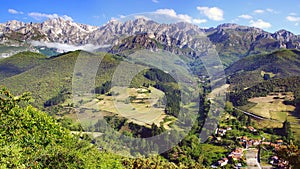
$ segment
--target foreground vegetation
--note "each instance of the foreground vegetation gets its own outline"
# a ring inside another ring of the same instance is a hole
[[[96,147],[90,144],[90,142],[84,140],[80,140],[78,136],[71,135],[69,130],[63,127],[51,117],[29,105],[20,106],[30,99],[27,94],[17,96],[13,96],[6,88],[0,90],[0,119],[1,123],[0,134],[0,168],[123,168],[119,157],[107,153],[99,152]]]

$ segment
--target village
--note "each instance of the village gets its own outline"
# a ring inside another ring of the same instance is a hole
[[[285,169],[288,165],[288,161],[285,161],[276,156],[274,152],[278,151],[281,148],[285,148],[284,142],[282,139],[278,139],[272,142],[272,141],[267,139],[261,135],[261,131],[259,132],[258,130],[251,126],[244,127],[245,131],[244,133],[248,132],[248,136],[244,135],[238,136],[234,136],[234,132],[232,126],[223,127],[218,127],[215,131],[215,133],[211,136],[209,140],[211,144],[222,145],[232,149],[232,150],[227,156],[216,161],[211,165],[211,168],[231,168],[233,167],[238,169],[241,168],[259,168],[257,169],[266,168],[272,169],[274,168]],[[270,156],[267,157],[267,159],[262,159],[261,154],[262,150],[271,152]],[[237,144],[233,146],[226,145],[226,140],[234,140]]]

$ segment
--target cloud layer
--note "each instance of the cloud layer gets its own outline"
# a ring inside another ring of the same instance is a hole
[[[223,10],[219,8],[215,7],[210,7],[212,8],[206,7],[204,7],[198,6],[197,9],[199,11],[210,19],[216,21],[220,21],[224,20],[223,16],[224,14]]]
[[[64,52],[79,50],[89,51],[91,52],[97,50],[95,49],[104,48],[110,47],[110,45],[98,46],[90,44],[87,44],[82,46],[78,46],[66,44],[57,43],[47,42],[33,41],[30,43],[34,46],[45,46],[49,48],[55,48],[59,50],[57,51]]]

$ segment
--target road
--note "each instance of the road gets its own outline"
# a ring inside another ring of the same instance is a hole
[[[269,119],[264,117],[263,117],[255,115],[255,114],[248,112],[242,110],[234,107],[234,109],[238,110],[245,114],[255,118],[258,119],[262,120]]]
[[[254,148],[252,149],[247,149],[246,152],[246,157],[247,169],[262,169],[259,163],[257,158],[258,154],[258,149]]]
[[[232,108],[235,109],[245,114],[257,119],[262,120],[267,120],[271,121],[278,122],[282,123],[282,121],[273,119],[265,118],[267,117],[258,116],[252,113],[244,111],[244,110],[239,109],[235,107]],[[297,125],[300,123],[294,122],[290,122],[290,124],[294,124]]]

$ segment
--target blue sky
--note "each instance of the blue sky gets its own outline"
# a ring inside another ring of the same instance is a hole
[[[26,22],[41,22],[46,19],[60,16],[81,23],[100,26],[113,19],[123,18],[125,16],[138,13],[151,12],[158,14],[166,14],[179,20],[186,21],[204,27],[215,27],[220,24],[225,23],[235,23],[248,26],[253,26],[262,28],[267,31],[272,32],[282,29],[288,30],[296,34],[300,34],[300,1],[296,0],[288,0],[286,4],[281,0],[230,0],[82,0],[78,1],[74,0],[44,0],[40,1],[34,0],[1,0],[0,14],[0,22],[3,23],[12,20],[20,20]]]

